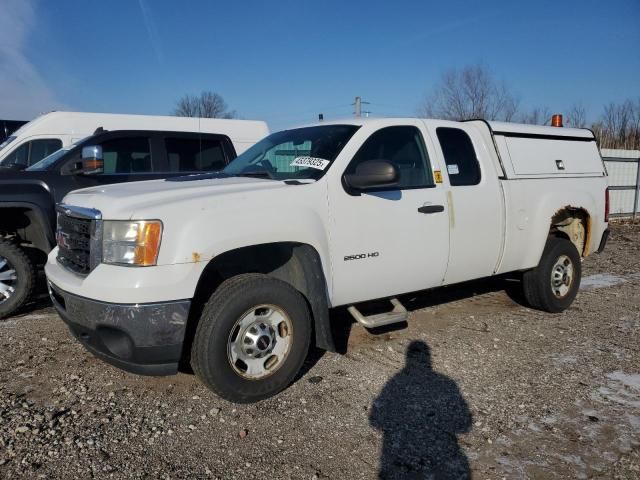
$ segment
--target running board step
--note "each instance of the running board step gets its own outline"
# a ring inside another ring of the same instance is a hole
[[[408,317],[408,312],[404,306],[400,302],[397,298],[392,298],[390,301],[394,307],[392,311],[388,312],[366,316],[361,313],[355,306],[348,307],[348,311],[355,319],[359,323],[365,327],[370,329],[396,323],[406,322]]]

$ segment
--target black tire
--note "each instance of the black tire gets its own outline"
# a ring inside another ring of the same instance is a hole
[[[310,312],[306,302],[301,294],[287,283],[261,274],[243,274],[224,281],[212,295],[203,310],[193,341],[191,353],[191,365],[195,373],[206,386],[221,397],[237,403],[251,403],[273,396],[291,383],[302,366],[309,349],[312,328]],[[273,305],[285,312],[292,325],[293,332],[288,354],[275,371],[264,378],[249,379],[242,376],[233,368],[228,351],[228,344],[232,337],[232,330],[245,313],[259,305]]]
[[[522,283],[524,296],[529,306],[552,313],[562,312],[572,304],[578,292],[581,279],[581,261],[580,256],[574,244],[565,238],[549,237],[545,246],[539,265],[523,274]],[[564,268],[570,265],[572,269],[571,280],[566,276],[562,288],[568,287],[565,293],[560,294],[560,289],[553,284],[552,277],[555,268],[564,256]]]
[[[0,266],[6,261],[5,265],[0,267],[0,278],[2,278],[2,273],[7,271],[8,269],[15,270],[16,280],[0,280],[6,285],[10,285],[14,290],[8,298],[2,293],[0,293],[0,318],[4,318],[12,314],[26,303],[32,296],[36,280],[36,273],[32,262],[28,255],[18,246],[9,241],[0,239]]]

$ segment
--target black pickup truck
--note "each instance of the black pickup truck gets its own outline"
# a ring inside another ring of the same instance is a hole
[[[12,168],[0,168],[0,318],[7,317],[29,301],[34,290],[38,272],[46,262],[46,257],[56,244],[56,221],[55,206],[69,191],[99,185],[164,178],[186,174],[220,170],[236,157],[234,145],[227,135],[160,131],[103,131],[99,129],[96,133],[67,148],[61,149],[25,170],[20,171]]]

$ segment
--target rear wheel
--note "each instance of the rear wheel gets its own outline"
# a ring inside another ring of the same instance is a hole
[[[36,275],[34,267],[29,257],[25,252],[12,242],[5,240],[0,240],[0,319],[9,316],[26,303],[30,298],[34,288]]]
[[[550,237],[547,242],[539,264],[536,268],[524,273],[522,278],[524,296],[528,303],[533,307],[553,313],[560,312],[569,307],[578,293],[581,277],[581,262],[579,253],[573,243],[564,238]]]
[[[285,282],[260,274],[242,274],[223,282],[210,298],[203,311],[194,339],[191,354],[191,365],[197,376],[212,390],[227,400],[243,403],[254,402],[274,395],[291,383],[300,369],[308,352],[311,335],[311,317],[305,300],[299,292]]]

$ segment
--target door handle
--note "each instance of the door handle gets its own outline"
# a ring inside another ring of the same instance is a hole
[[[422,206],[417,209],[419,213],[427,214],[443,212],[444,210],[444,206],[442,205],[424,205],[426,206]]]

